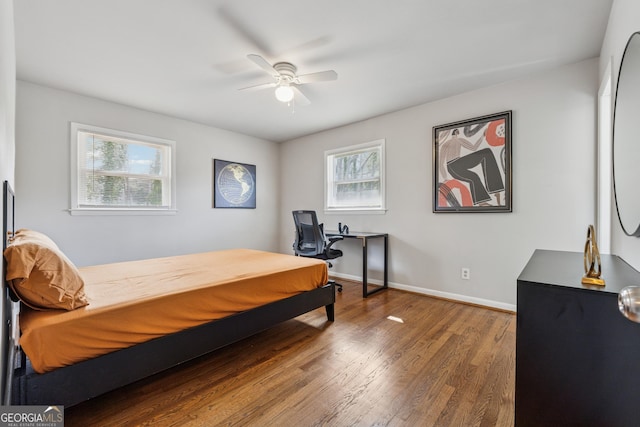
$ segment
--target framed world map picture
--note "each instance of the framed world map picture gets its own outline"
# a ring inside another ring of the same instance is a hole
[[[213,159],[213,208],[256,208],[256,166],[247,164],[217,159]]]

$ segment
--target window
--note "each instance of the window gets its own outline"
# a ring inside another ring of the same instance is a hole
[[[384,140],[377,140],[372,142],[342,148],[325,152],[326,183],[325,192],[325,211],[343,211],[352,210],[385,212],[384,157]]]
[[[71,123],[72,180],[72,214],[95,213],[175,213],[175,142],[167,140],[81,124]]]

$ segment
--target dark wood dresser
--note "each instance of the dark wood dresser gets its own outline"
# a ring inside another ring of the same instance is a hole
[[[584,273],[582,253],[536,250],[517,280],[517,319],[515,421],[516,426],[640,426],[640,325],[627,320],[618,310],[617,293],[627,285],[640,285],[640,274],[617,256],[602,256],[602,276],[606,282],[606,287],[583,286],[580,279]]]

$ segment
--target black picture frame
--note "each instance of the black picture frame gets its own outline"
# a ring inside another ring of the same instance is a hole
[[[433,127],[433,212],[512,212],[512,110]]]
[[[256,209],[256,165],[217,159],[213,159],[213,208],[237,208]]]

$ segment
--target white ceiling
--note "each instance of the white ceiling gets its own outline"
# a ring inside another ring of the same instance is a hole
[[[516,78],[547,69],[598,56],[613,0],[232,0],[14,0],[17,70],[18,79],[58,88],[275,141],[283,141]],[[303,90],[312,103],[308,106],[288,106],[275,100],[272,89],[239,92],[239,88],[272,81],[270,76],[245,57],[250,53],[259,54],[271,62],[291,61],[301,74],[334,69],[339,80],[304,86]]]

